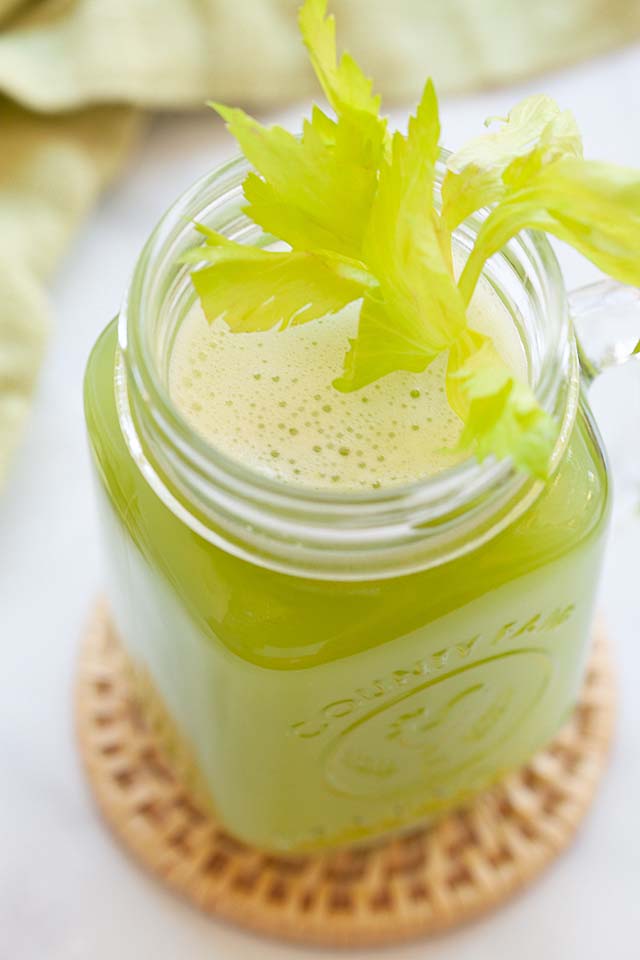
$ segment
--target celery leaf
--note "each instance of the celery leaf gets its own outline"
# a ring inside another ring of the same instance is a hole
[[[210,232],[207,237],[209,245],[197,247],[183,257],[182,261],[207,264],[192,272],[192,279],[205,314],[210,321],[223,317],[233,332],[253,332],[299,324],[336,312],[364,295],[374,282],[358,265],[336,256],[302,252],[288,252],[278,253],[234,243]]]
[[[442,189],[443,205],[442,214],[448,229],[452,231],[474,212],[501,199],[507,190],[504,180],[505,172],[510,169],[512,180],[518,170],[524,179],[531,171],[565,156],[578,158],[582,156],[582,143],[574,117],[569,111],[562,111],[552,98],[542,95],[527,97],[513,108],[498,130],[483,134],[471,140],[461,149],[450,156]]]
[[[463,302],[452,275],[449,250],[443,248],[433,201],[433,189],[440,129],[437,101],[433,85],[429,80],[415,116],[410,119],[407,137],[397,132],[393,138],[391,156],[383,165],[363,247],[364,261],[379,283],[379,291],[364,300],[357,335],[346,357],[344,375],[334,384],[341,390],[356,389],[395,369],[420,371],[453,342],[466,324]]]
[[[499,459],[510,457],[516,467],[541,479],[547,478],[551,454],[557,437],[558,428],[554,419],[539,406],[529,386],[515,378],[496,350],[491,340],[482,334],[468,330],[449,351],[447,374],[447,394],[450,405],[465,423],[460,440],[460,448],[472,450],[480,461],[491,455]]]
[[[346,52],[337,62],[335,17],[331,16],[327,17],[327,0],[308,0],[300,10],[298,18],[302,37],[309,54],[311,62],[327,99],[338,115],[345,111],[359,110],[369,113],[377,118],[380,107],[380,98],[372,94],[372,82],[364,74],[353,58]]]

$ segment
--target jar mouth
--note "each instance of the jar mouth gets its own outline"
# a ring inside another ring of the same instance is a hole
[[[185,302],[186,283],[193,303],[195,295],[189,276],[190,267],[179,263],[179,255],[199,241],[192,222],[203,222],[233,239],[265,245],[271,242],[243,215],[241,185],[250,167],[243,157],[238,157],[201,178],[172,205],[153,231],[138,260],[119,316],[119,409],[125,438],[149,481],[174,510],[209,539],[215,540],[224,528],[225,548],[243,555],[247,529],[259,530],[270,542],[279,541],[290,551],[293,543],[328,555],[338,552],[346,565],[367,552],[403,547],[410,541],[442,540],[443,534],[475,525],[489,513],[501,516],[508,505],[529,503],[543,485],[516,471],[508,460],[487,459],[480,464],[473,456],[436,474],[375,489],[337,490],[292,484],[266,474],[223,453],[197,432],[171,400],[166,375],[172,332],[165,320]],[[485,275],[515,317],[528,356],[532,386],[541,405],[562,420],[567,420],[566,382],[577,379],[575,352],[570,335],[563,278],[555,255],[544,234],[525,230],[489,261]],[[456,240],[467,250],[488,211],[481,211],[456,232]],[[565,423],[560,432],[552,464],[560,461],[568,433]],[[267,558],[250,549],[252,560],[279,567],[269,549]],[[438,182],[442,179],[449,152],[442,150],[438,166]]]

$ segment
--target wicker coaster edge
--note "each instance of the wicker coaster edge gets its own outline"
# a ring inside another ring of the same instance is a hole
[[[571,719],[549,745],[528,764],[461,811],[450,814],[430,829],[423,828],[370,848],[290,858],[271,856],[250,848],[230,836],[195,803],[174,776],[131,700],[125,657],[112,630],[105,605],[96,606],[81,647],[76,687],[76,724],[80,753],[99,811],[125,848],[152,873],[206,912],[250,930],[284,940],[327,946],[367,946],[384,945],[438,932],[470,920],[499,905],[531,881],[569,845],[588,810],[605,766],[615,713],[615,693],[608,643],[601,626],[597,627],[583,691]]]

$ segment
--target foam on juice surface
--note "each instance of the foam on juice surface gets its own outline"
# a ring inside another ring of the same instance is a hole
[[[222,320],[209,325],[197,302],[186,316],[176,335],[169,371],[169,389],[174,403],[196,431],[221,452],[260,472],[289,483],[317,488],[352,490],[390,486],[434,474],[460,460],[461,454],[453,451],[461,431],[461,422],[447,404],[444,381],[446,356],[438,357],[422,374],[396,372],[359,391],[343,394],[331,385],[341,372],[348,339],[356,333],[358,306],[353,304],[338,314],[284,330],[249,334],[232,334]],[[469,314],[471,326],[492,336],[502,356],[518,376],[526,377],[526,362],[522,345],[510,314],[486,282],[477,288]]]

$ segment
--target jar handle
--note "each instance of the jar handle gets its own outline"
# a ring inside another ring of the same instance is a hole
[[[569,311],[576,332],[579,357],[584,377],[588,385],[604,370],[623,364],[640,354],[640,289],[623,284],[611,279],[605,279],[576,289],[569,294]]]

